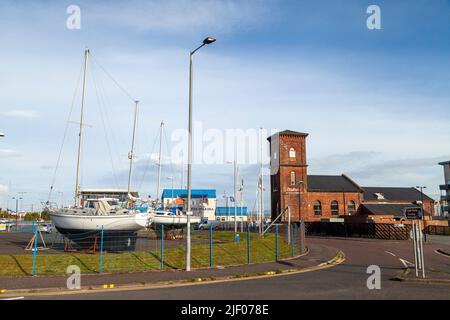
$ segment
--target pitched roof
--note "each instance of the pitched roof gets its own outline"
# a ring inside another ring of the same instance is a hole
[[[305,136],[305,137],[309,135],[308,133],[299,132],[290,130],[286,130],[278,132],[271,136],[266,139],[269,141],[270,141],[273,136],[276,135],[288,135],[301,136]]]
[[[335,176],[327,175],[308,175],[308,191],[316,191],[339,192],[363,192],[363,190],[352,180],[347,176],[343,175]]]
[[[413,207],[420,208],[419,206],[411,204],[400,204],[382,203],[378,203],[372,204],[362,203],[360,210],[360,214],[384,215],[392,215],[396,217],[404,217],[404,209]]]
[[[364,191],[364,201],[373,200],[401,201],[407,201],[412,202],[417,201],[421,201],[421,192],[415,188],[407,187],[363,187]],[[424,194],[424,200],[434,200],[428,196]],[[384,199],[378,199],[377,194],[383,195]]]
[[[209,198],[216,198],[216,190],[214,189],[191,189],[191,197],[194,198],[200,198],[204,197]],[[183,198],[187,198],[187,190],[185,189],[164,189],[162,194],[162,198],[172,198],[172,197],[176,198],[178,197]]]

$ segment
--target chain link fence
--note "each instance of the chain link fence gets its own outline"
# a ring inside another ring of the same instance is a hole
[[[74,265],[78,266],[83,274],[93,273],[134,272],[157,270],[182,270],[186,268],[186,229],[177,229],[162,225],[154,225],[151,229],[134,232],[123,232],[97,231],[63,235],[51,227],[51,223],[39,223],[29,222],[11,232],[0,232],[0,275],[7,276],[42,275],[58,275],[65,274],[68,267]],[[290,228],[285,224],[273,225],[262,235],[253,223],[238,223],[236,234],[233,223],[223,223],[205,230],[198,230],[196,225],[191,226],[191,268],[208,268],[269,262],[286,259],[300,255],[305,250],[304,239],[300,224],[292,224]]]

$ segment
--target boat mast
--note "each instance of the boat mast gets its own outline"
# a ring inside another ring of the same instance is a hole
[[[84,65],[83,86],[82,90],[81,109],[79,132],[78,152],[77,159],[76,181],[75,192],[75,207],[79,207],[79,202],[80,184],[79,186],[80,178],[80,165],[82,148],[83,138],[83,131],[84,109],[86,89],[87,70],[88,64],[89,50],[87,47],[84,52]]]
[[[159,152],[158,171],[158,179],[157,186],[156,201],[156,205],[158,205],[159,197],[160,186],[161,176],[161,172],[162,154],[162,139],[164,123],[165,122],[161,121],[160,130],[160,141]]]
[[[129,169],[128,182],[128,186],[127,190],[128,194],[129,195],[131,191],[131,183],[132,169],[134,156],[135,142],[136,131],[137,123],[138,107],[139,101],[135,100],[135,110],[134,117],[133,132],[132,139],[131,150],[128,155],[128,157],[130,161]]]

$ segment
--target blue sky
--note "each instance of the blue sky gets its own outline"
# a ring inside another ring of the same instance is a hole
[[[214,35],[219,41],[195,55],[195,120],[212,129],[243,128],[291,129],[310,133],[308,144],[309,172],[315,174],[348,174],[362,185],[399,186],[428,185],[430,195],[437,197],[443,178],[442,169],[436,162],[450,159],[450,119],[448,115],[450,99],[450,1],[267,1],[187,1],[2,1],[0,5],[0,131],[7,134],[0,141],[0,207],[4,207],[9,197],[25,191],[23,206],[28,207],[46,199],[82,61],[83,48],[89,46],[94,57],[132,96],[141,99],[140,123],[137,148],[138,162],[135,180],[142,194],[155,194],[155,165],[147,161],[148,155],[157,151],[154,146],[160,120],[165,121],[168,134],[187,125],[187,105],[188,53],[207,35]],[[93,79],[88,86],[86,141],[83,165],[83,187],[125,187],[127,162],[132,120],[132,102],[105,77],[98,68],[92,72],[104,89],[106,100],[103,110],[98,108]],[[54,189],[63,192],[68,201],[73,190],[75,168],[76,124],[69,124],[68,137],[63,150],[63,160]],[[231,192],[231,165],[198,165],[193,170],[194,187],[210,187]],[[258,168],[241,165],[246,184],[247,205],[253,207]],[[71,3],[81,7],[81,30],[66,29],[67,8]],[[381,30],[367,30],[367,8],[371,3],[381,7]],[[110,152],[106,145],[100,112],[107,112]],[[181,174],[179,167],[166,165],[164,176]],[[71,121],[78,121],[78,94]],[[165,178],[164,187],[171,183]]]

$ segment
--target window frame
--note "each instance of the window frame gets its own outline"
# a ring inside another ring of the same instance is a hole
[[[296,156],[296,152],[295,148],[291,147],[289,150],[289,158],[294,158],[295,160]]]
[[[322,203],[318,200],[317,200],[314,202],[313,209],[314,216],[322,216]],[[316,208],[317,204],[319,206],[319,210],[317,212]]]
[[[336,200],[332,200],[330,204],[331,215],[334,216],[339,216],[339,202]],[[336,206],[338,207],[335,207]]]

